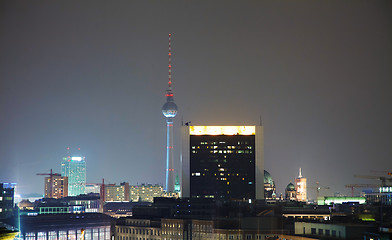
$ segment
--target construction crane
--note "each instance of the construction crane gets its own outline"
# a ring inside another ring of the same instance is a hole
[[[318,199],[319,195],[321,189],[323,189],[327,190],[331,188],[329,187],[321,185],[318,181],[314,184],[316,184],[315,188],[314,186],[307,186],[307,188],[311,188],[316,190],[316,200]]]
[[[52,169],[50,169],[50,173],[38,173],[35,175],[39,175],[50,176],[50,186],[49,184],[50,188],[50,195],[48,196],[44,196],[46,197],[53,198],[54,196],[54,185],[53,176],[61,176],[61,174],[57,173],[53,173]]]
[[[377,188],[380,186],[376,184],[348,184],[344,186],[347,188],[351,188],[351,192],[352,192],[351,196],[354,197],[354,189],[357,188]]]
[[[392,178],[385,177],[381,176],[377,176],[363,175],[354,175],[354,177],[366,179],[370,179],[377,180],[381,181],[381,187],[385,187],[386,185],[386,181],[392,181]],[[391,174],[392,176],[392,173]]]

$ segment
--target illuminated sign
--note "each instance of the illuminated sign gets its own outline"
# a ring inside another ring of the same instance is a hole
[[[82,159],[82,157],[72,157],[71,160],[77,161],[81,161]]]
[[[191,126],[189,127],[190,133],[190,135],[255,135],[255,126]]]

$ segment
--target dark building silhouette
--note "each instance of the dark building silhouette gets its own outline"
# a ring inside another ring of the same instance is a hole
[[[183,148],[182,155],[182,197],[201,198],[228,199],[264,199],[264,170],[263,147],[263,126],[183,126],[182,137]]]

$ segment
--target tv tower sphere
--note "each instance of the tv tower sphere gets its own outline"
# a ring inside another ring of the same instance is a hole
[[[163,115],[167,118],[174,118],[176,115],[178,110],[177,106],[173,101],[169,101],[169,98],[166,103],[163,105],[162,110]]]

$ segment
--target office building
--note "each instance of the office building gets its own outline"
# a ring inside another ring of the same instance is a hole
[[[142,184],[140,185],[134,185],[130,186],[130,199],[134,202],[153,202],[155,197],[161,197],[164,195],[163,186],[156,184],[155,185],[149,184]]]
[[[162,112],[165,118],[166,118],[167,132],[166,158],[165,181],[166,181],[165,190],[168,192],[174,192],[174,170],[173,147],[173,119],[177,114],[178,109],[176,104],[174,102],[174,97],[172,89],[172,84],[171,77],[172,79],[171,64],[171,34],[169,34],[169,51],[168,55],[169,57],[169,63],[168,67],[169,75],[168,88],[165,95],[166,97],[166,102],[162,108]]]
[[[113,184],[105,184],[105,197],[104,195],[105,202],[126,202],[130,201],[130,188],[129,183],[124,182],[119,185]]]
[[[182,126],[182,151],[181,155],[182,171],[182,182],[181,197],[206,198],[229,199],[264,199],[264,174],[263,141],[263,126]]]
[[[68,177],[68,196],[76,196],[81,194],[85,194],[86,174],[86,166],[85,157],[75,156],[66,156],[68,157],[64,157],[61,163],[61,175],[64,176]]]
[[[303,177],[301,171],[301,167],[299,170],[299,177],[295,179],[296,198],[298,202],[299,201],[306,202],[307,200],[307,179]]]
[[[54,174],[50,177],[45,177],[44,194],[46,199],[47,198],[57,198],[55,199],[66,197],[68,196],[68,177],[55,175]]]
[[[0,219],[4,219],[12,216],[13,215],[14,197],[14,191],[16,184],[14,183],[0,183]]]

